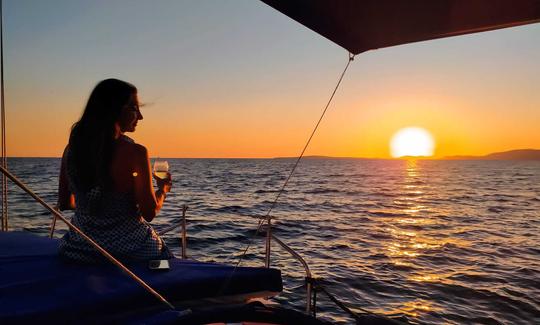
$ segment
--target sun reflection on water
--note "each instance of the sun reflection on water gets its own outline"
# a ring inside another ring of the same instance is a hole
[[[420,313],[435,312],[442,310],[440,308],[435,306],[432,302],[422,299],[418,299],[414,300],[410,300],[405,302],[399,306],[387,311],[377,311],[381,313],[385,313],[389,315],[396,314],[403,314],[409,317],[418,317]]]
[[[407,315],[414,317],[418,317],[418,312],[429,312],[435,310],[436,308],[432,306],[432,303],[428,301],[421,299],[417,299],[419,300],[409,301],[405,302],[401,308],[399,308],[399,310]]]
[[[424,196],[429,194],[429,187],[424,180],[420,166],[416,160],[406,160],[404,178],[401,183],[401,195],[392,201],[401,208],[396,217],[386,219],[385,231],[389,234],[391,239],[386,244],[386,255],[390,258],[391,262],[403,272],[408,272],[404,276],[411,282],[440,282],[442,275],[433,272],[433,270],[427,271],[419,264],[418,258],[429,251],[439,249],[446,244],[446,241],[428,236],[426,227],[436,224],[437,220],[429,215],[430,208],[425,203]],[[417,317],[419,313],[429,312],[433,310],[432,303],[425,300],[404,301],[395,311],[413,317]]]
[[[424,274],[422,275],[414,275],[409,278],[410,280],[420,282],[436,282],[441,278],[439,275],[435,274]]]

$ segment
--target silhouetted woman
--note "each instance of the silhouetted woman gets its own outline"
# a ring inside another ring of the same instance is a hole
[[[147,151],[144,146],[137,144],[123,133],[135,131],[138,121],[143,119],[139,108],[137,89],[129,83],[115,79],[108,79],[100,82],[92,91],[82,117],[73,125],[68,144],[63,155],[59,180],[59,193],[58,206],[60,210],[75,209],[73,223],[113,255],[122,260],[146,260],[172,257],[167,247],[151,226],[146,223],[153,220],[160,209],[172,184],[170,173],[166,180],[155,177],[158,189],[154,192],[151,170]],[[71,260],[90,263],[104,260],[96,250],[75,232],[69,231],[61,240],[59,251],[61,256]]]

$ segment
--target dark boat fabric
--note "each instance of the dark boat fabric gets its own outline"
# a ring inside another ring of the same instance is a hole
[[[58,241],[26,232],[0,232],[0,323],[30,323],[38,321],[42,323],[56,322],[65,323],[76,323],[120,321],[123,313],[130,317],[137,311],[162,310],[166,309],[156,298],[148,293],[138,284],[113,265],[83,265],[67,263],[58,256]],[[198,262],[173,258],[169,261],[171,270],[165,271],[149,270],[147,263],[131,264],[127,265],[130,269],[171,302],[175,303],[233,295],[242,295],[257,292],[282,292],[282,283],[280,271],[275,269],[238,267],[231,278],[233,266]],[[220,292],[226,281],[230,281],[225,290]]]
[[[370,50],[421,41],[460,35],[540,22],[540,0],[374,0],[260,0],[346,49],[354,55]]]

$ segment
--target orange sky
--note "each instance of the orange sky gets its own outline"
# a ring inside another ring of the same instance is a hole
[[[243,8],[207,10],[208,4],[191,4],[186,8],[167,8],[183,4],[168,4],[145,12],[144,3],[127,8],[118,3],[108,7],[104,18],[102,14],[104,4],[70,4],[29,20],[27,16],[42,9],[11,1],[6,3],[6,95],[8,156],[60,156],[67,140],[70,126],[79,116],[93,85],[103,78],[117,77],[133,83],[139,88],[139,98],[148,104],[142,110],[144,116],[132,138],[147,146],[152,156],[171,157],[269,157],[298,155],[320,115],[347,60],[345,50],[265,6],[257,3],[234,5]],[[435,156],[462,155],[477,155],[522,148],[540,148],[540,65],[539,24],[491,32],[407,45],[364,53],[356,57],[306,154],[317,155],[389,158],[389,140],[402,127],[415,126],[427,129],[435,138]],[[143,12],[146,20],[140,24],[115,26],[123,16],[137,17]]]

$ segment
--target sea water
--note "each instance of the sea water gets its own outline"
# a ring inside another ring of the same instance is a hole
[[[540,323],[540,161],[408,161],[341,159],[308,159],[302,161],[272,211],[274,233],[304,257],[313,272],[330,292],[356,311],[363,309],[391,316],[405,316],[413,323],[437,324],[442,323]],[[182,205],[188,205],[188,256],[199,260],[235,264],[247,245],[251,245],[241,265],[264,266],[264,237],[254,235],[258,221],[270,208],[294,163],[288,159],[168,159],[173,180],[173,188],[154,224],[159,229],[179,220]],[[54,158],[12,158],[7,161],[11,171],[48,202],[56,203],[59,160]],[[10,183],[9,194],[10,228],[16,230],[24,229],[46,235],[52,215]],[[281,269],[284,281],[284,293],[273,300],[285,306],[302,309],[305,304],[304,270],[299,262],[273,244],[271,266]],[[351,319],[319,292],[316,311],[322,318],[339,323],[353,323]],[[164,237],[175,253],[180,256],[179,231],[173,231]],[[60,227],[57,236],[65,232],[65,227]]]

